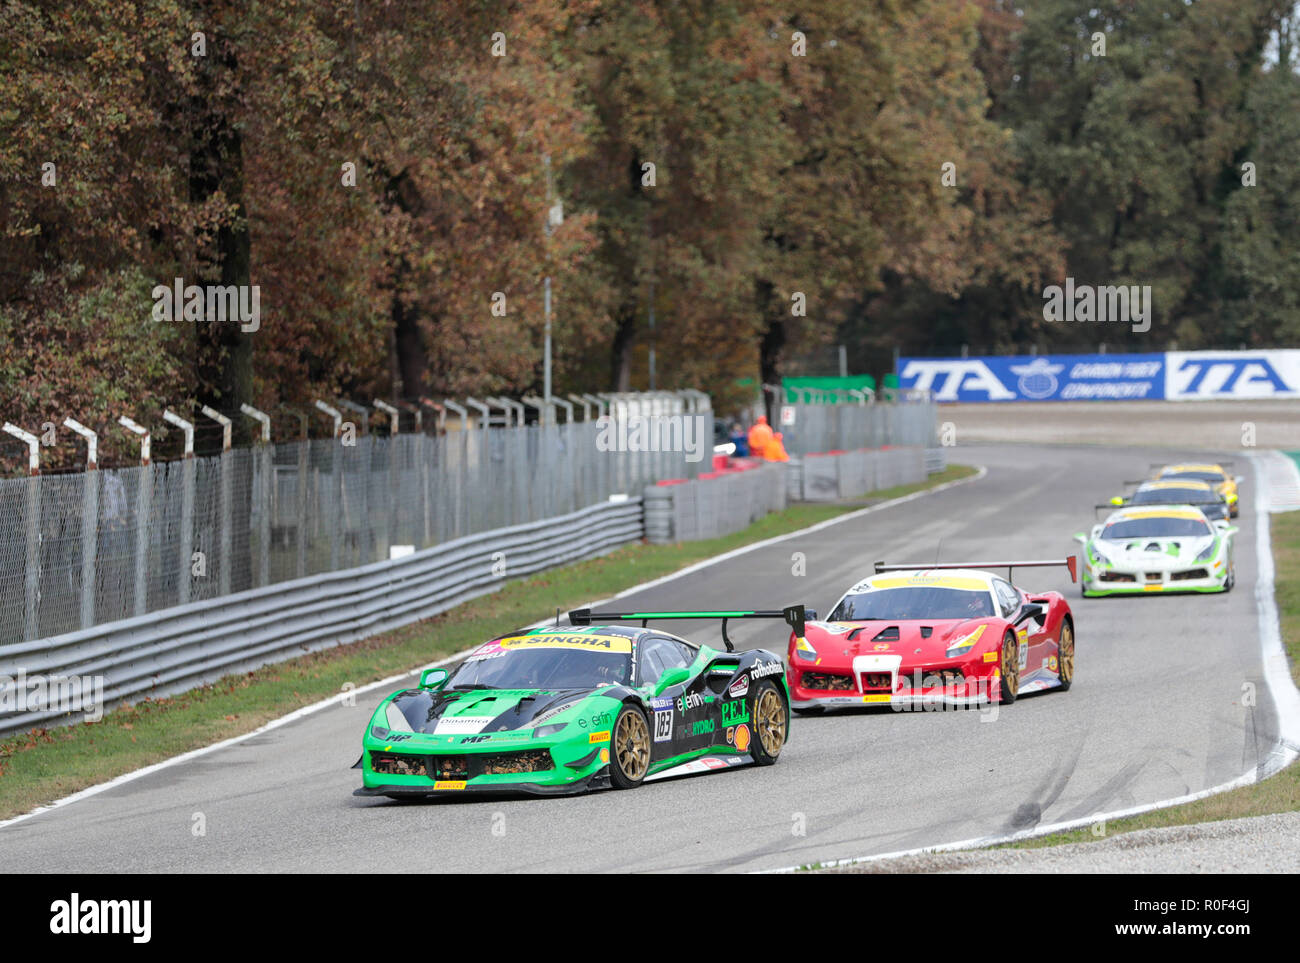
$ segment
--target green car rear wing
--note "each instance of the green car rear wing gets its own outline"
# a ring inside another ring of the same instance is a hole
[[[877,560],[874,567],[877,574],[893,571],[914,571],[933,570],[1007,568],[1009,581],[1012,573],[1015,568],[1036,567],[1052,567],[1063,566],[1068,569],[1072,582],[1077,582],[1077,556],[1070,556],[1063,559],[1053,560],[1005,561],[945,563],[920,563],[892,564]]]
[[[732,619],[781,619],[791,626],[797,637],[803,637],[807,615],[805,605],[797,604],[779,610],[669,611],[625,612],[593,611],[588,608],[571,610],[567,615],[571,624],[581,626],[620,621],[639,621],[644,628],[650,620],[692,620],[721,619],[722,638],[728,652],[734,651],[734,647],[727,634],[727,622]]]

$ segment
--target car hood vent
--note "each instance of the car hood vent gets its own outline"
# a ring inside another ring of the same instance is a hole
[[[898,641],[900,638],[900,631],[898,626],[888,626],[876,635],[872,641],[879,642]]]
[[[933,633],[933,626],[922,626],[919,630],[922,638],[926,639],[930,638]]]

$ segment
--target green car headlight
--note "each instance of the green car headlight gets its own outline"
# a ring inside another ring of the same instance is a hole
[[[1217,551],[1218,547],[1218,539],[1215,540],[1197,555],[1196,561],[1207,561],[1212,558]]]
[[[565,728],[569,723],[559,723],[549,724],[537,727],[533,731],[534,738],[545,738],[557,734]]]

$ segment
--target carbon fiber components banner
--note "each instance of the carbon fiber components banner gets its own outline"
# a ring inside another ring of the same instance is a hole
[[[1118,355],[1051,355],[1008,357],[930,358],[900,358],[898,370],[900,388],[932,391],[938,402],[1086,401],[1091,400],[1155,400],[1166,398],[1165,354],[1155,353]]]

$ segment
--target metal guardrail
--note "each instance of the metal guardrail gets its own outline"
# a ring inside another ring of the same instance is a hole
[[[471,535],[406,556],[205,600],[58,636],[4,647],[0,652],[0,686],[14,688],[20,672],[28,677],[102,677],[104,707],[150,695],[167,695],[306,652],[347,643],[423,619],[494,590],[506,580],[588,558],[643,536],[642,499],[636,497],[602,503],[562,516]],[[0,713],[0,735],[67,718],[74,722],[80,713],[45,709]],[[0,690],[7,705],[18,693]]]

